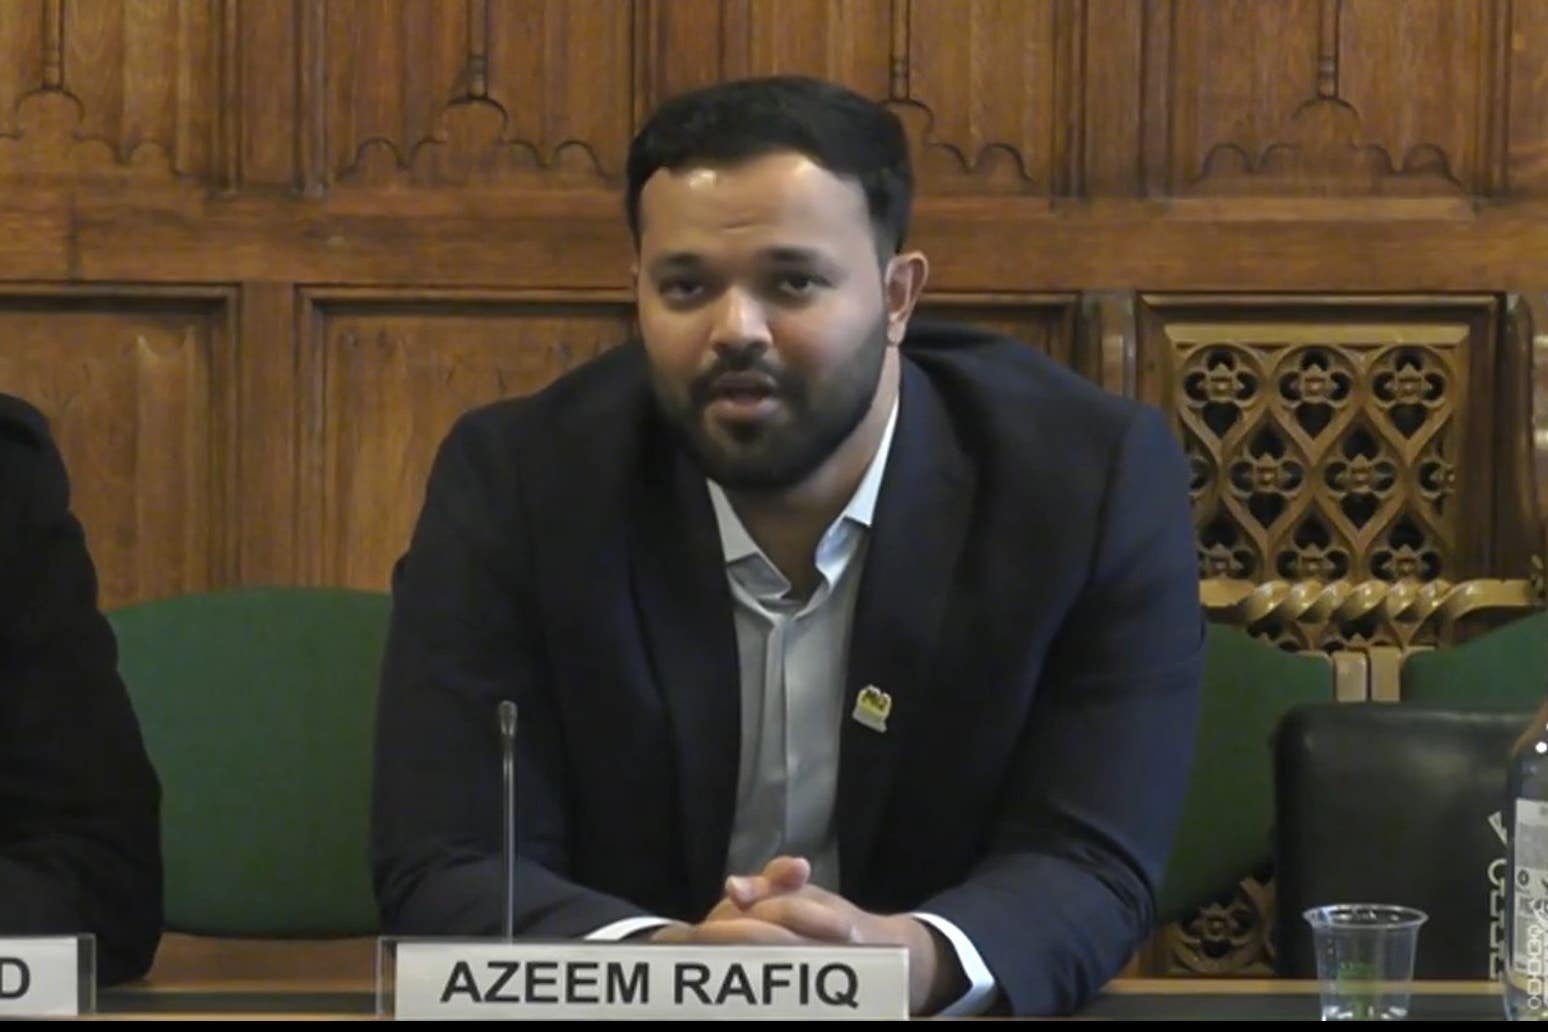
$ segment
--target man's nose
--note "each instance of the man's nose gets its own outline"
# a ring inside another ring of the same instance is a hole
[[[715,310],[711,344],[716,351],[730,351],[766,347],[771,341],[766,313],[760,301],[743,290],[734,288],[724,291]]]

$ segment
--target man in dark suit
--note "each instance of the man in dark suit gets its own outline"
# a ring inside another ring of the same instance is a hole
[[[629,196],[640,336],[533,396],[468,413],[441,445],[411,547],[395,569],[393,617],[378,714],[373,864],[386,928],[404,934],[491,934],[501,927],[499,700],[519,704],[516,931],[530,935],[702,942],[877,942],[907,945],[915,1013],[1064,1012],[1076,1008],[1120,968],[1147,933],[1191,758],[1202,641],[1184,459],[1158,413],[1100,391],[1021,344],[971,330],[909,326],[928,269],[923,254],[903,250],[912,183],[902,126],[886,109],[829,84],[785,77],[723,85],[674,99],[654,114],[630,149]]]
[[[95,933],[99,980],[110,983],[142,975],[150,966],[161,934],[162,878],[159,838],[159,784],[142,745],[138,724],[118,673],[115,640],[97,605],[95,573],[80,526],[70,512],[67,474],[40,414],[18,399],[0,394],[0,935]]]

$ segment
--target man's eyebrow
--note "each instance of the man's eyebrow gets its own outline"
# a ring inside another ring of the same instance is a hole
[[[652,273],[657,273],[688,269],[696,269],[702,267],[703,261],[699,256],[690,252],[670,252],[655,259],[651,262],[649,267]]]
[[[793,264],[810,264],[823,263],[827,261],[826,255],[817,249],[791,246],[783,246],[770,249],[764,253],[766,258],[774,263]]]

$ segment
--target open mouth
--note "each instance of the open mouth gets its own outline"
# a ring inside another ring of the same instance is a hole
[[[735,372],[720,375],[709,385],[706,408],[709,414],[718,418],[741,420],[764,417],[777,408],[780,402],[776,383],[763,373]]]

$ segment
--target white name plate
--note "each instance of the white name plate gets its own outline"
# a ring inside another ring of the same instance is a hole
[[[0,1015],[37,1017],[48,1016],[74,1016],[91,1007],[94,991],[90,937],[58,936],[54,937],[0,937]]]
[[[908,1015],[907,951],[902,946],[703,946],[584,942],[411,941],[397,941],[391,997],[394,1017],[424,1019],[608,1019],[823,1018],[906,1019]]]

